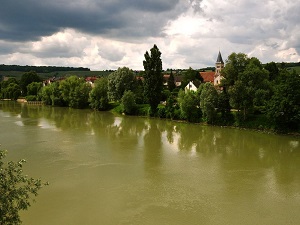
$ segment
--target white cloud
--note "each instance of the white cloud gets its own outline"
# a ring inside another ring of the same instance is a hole
[[[173,7],[170,1],[165,2],[159,1],[142,3],[121,8],[125,3],[118,5],[111,1],[105,1],[97,2],[90,0],[88,5],[83,1],[76,0],[73,6],[67,9],[68,15],[82,7],[82,19],[71,22],[72,17],[67,17],[62,26],[69,24],[71,28],[54,27],[51,34],[45,31],[40,39],[33,39],[29,41],[0,39],[0,61],[5,64],[38,65],[55,65],[88,67],[93,70],[114,69],[124,66],[134,69],[143,69],[144,53],[156,44],[162,53],[163,68],[199,68],[209,66],[214,66],[218,51],[221,50],[224,61],[231,52],[242,52],[258,58],[264,63],[272,61],[300,61],[300,31],[299,18],[300,1],[270,0],[263,2],[256,0],[251,1],[245,0],[230,0],[226,1],[210,0],[178,0]],[[108,21],[103,20],[106,14],[95,16],[95,9],[99,9],[100,14],[102,9],[116,10],[116,14],[107,17]],[[58,9],[58,0],[51,5]],[[0,30],[6,26],[4,22],[0,24]],[[54,20],[55,24],[59,24],[59,20]],[[90,26],[85,29],[85,23]],[[120,4],[120,0],[114,1]],[[137,1],[131,0],[131,4]],[[60,7],[66,7],[65,3]],[[84,14],[85,9],[88,14]]]

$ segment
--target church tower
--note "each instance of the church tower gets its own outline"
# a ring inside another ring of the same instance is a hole
[[[215,68],[214,84],[216,86],[220,84],[222,78],[221,73],[221,71],[224,67],[224,62],[221,55],[220,51],[219,51],[216,63],[215,64],[216,70]]]

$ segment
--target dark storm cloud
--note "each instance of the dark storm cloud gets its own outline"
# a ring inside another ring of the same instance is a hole
[[[2,0],[0,10],[0,39],[4,40],[17,41],[37,40],[43,36],[47,36],[66,28],[72,28],[86,33],[103,35],[116,38],[129,37],[134,37],[157,36],[161,35],[161,28],[165,25],[168,20],[173,19],[180,15],[181,11],[185,10],[184,6],[179,7],[179,0],[121,0],[92,0],[86,1],[76,0],[72,1],[60,0],[45,1],[35,0]]]

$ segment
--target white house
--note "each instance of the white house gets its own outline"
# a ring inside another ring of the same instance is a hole
[[[195,91],[196,93],[197,89],[197,88],[191,80],[186,86],[185,89],[185,93],[187,93],[189,91]]]

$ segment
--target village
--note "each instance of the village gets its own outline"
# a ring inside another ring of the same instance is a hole
[[[146,60],[143,60],[145,71],[134,71],[126,67],[110,72],[106,76],[86,75],[94,72],[90,71],[82,71],[80,76],[73,75],[55,76],[42,80],[36,72],[32,71],[24,73],[19,81],[14,78],[5,77],[1,83],[1,99],[13,99],[30,104],[40,104],[78,108],[90,108],[101,111],[112,110],[120,114],[146,116],[151,116],[175,120],[185,120],[189,122],[227,126],[248,127],[257,129],[278,131],[293,130],[298,131],[300,127],[300,118],[296,115],[300,108],[299,103],[299,76],[296,71],[288,70],[284,64],[268,63],[264,65],[255,57],[249,57],[243,53],[233,53],[229,55],[226,66],[220,51],[216,56],[215,65],[207,70],[195,70],[191,68],[184,70],[171,70],[163,71],[159,50],[155,44],[152,49],[156,55],[149,55],[145,54]],[[151,60],[156,60],[156,68],[147,67],[147,62],[152,65]],[[288,101],[285,106],[280,103]]]

